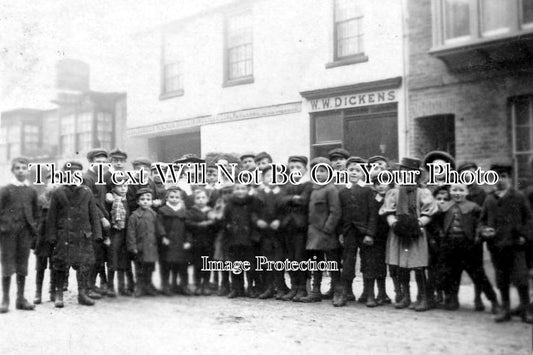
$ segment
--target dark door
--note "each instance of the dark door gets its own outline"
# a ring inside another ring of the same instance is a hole
[[[382,155],[393,160],[398,160],[398,119],[396,113],[387,113],[385,114],[375,114],[356,116],[346,116],[344,124],[344,146],[352,155],[361,157],[366,159],[374,155]]]

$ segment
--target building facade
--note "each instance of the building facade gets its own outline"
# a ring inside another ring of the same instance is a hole
[[[318,156],[335,147],[343,147],[364,158],[378,153],[397,159],[407,151],[405,110],[402,2],[391,0],[381,1],[379,9],[371,0],[350,1],[346,0],[256,0],[252,1],[234,1],[200,14],[180,19],[165,25],[159,30],[138,34],[131,39],[135,51],[130,57],[130,68],[142,68],[129,77],[127,86],[128,98],[128,129],[127,148],[132,156],[146,156],[152,159],[169,162],[186,153],[195,153],[202,156],[214,152],[238,153],[268,151],[276,161],[284,161],[291,154]]]
[[[488,169],[493,160],[515,163],[516,182],[521,188],[531,177],[527,162],[533,154],[533,22],[533,0],[437,0],[427,1],[408,0],[408,63],[409,73],[407,81],[408,98],[410,154],[421,156],[429,150],[437,149],[449,151],[460,161],[471,160],[478,162],[482,168]]]

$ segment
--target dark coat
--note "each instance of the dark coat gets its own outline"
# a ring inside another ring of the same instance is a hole
[[[487,197],[482,208],[480,221],[481,227],[487,226],[495,229],[496,233],[495,237],[487,242],[490,247],[502,248],[516,245],[519,238],[523,237],[527,239],[531,237],[529,228],[529,224],[531,219],[531,210],[528,202],[523,194],[511,188],[502,198],[498,197],[495,192],[491,192]]]
[[[280,200],[282,217],[280,223],[280,231],[288,231],[306,232],[308,227],[308,206],[313,184],[309,181],[297,185],[287,184],[281,190]]]
[[[53,191],[47,218],[47,241],[55,245],[53,256],[54,260],[58,260],[70,265],[90,265],[94,263],[95,259],[92,241],[102,239],[102,235],[99,218],[99,215],[93,195],[88,187],[82,185],[80,186],[60,186]]]
[[[127,251],[137,253],[137,260],[141,262],[150,263],[156,262],[158,259],[158,243],[161,238],[165,236],[165,231],[157,216],[156,212],[149,208],[145,210],[139,208],[133,212],[129,218],[127,230]]]
[[[224,243],[225,248],[237,246],[252,246],[252,238],[253,222],[252,217],[255,205],[254,197],[250,196],[246,196],[245,198],[237,198],[232,196],[228,201],[224,209],[224,215],[223,219],[225,224]]]
[[[314,184],[310,195],[308,221],[309,221],[308,236],[306,247],[307,250],[333,250],[340,246],[336,233],[336,229],[341,216],[340,202],[338,190],[334,184],[330,184],[322,186]]]
[[[212,222],[208,225],[201,224],[202,222],[211,221],[208,216],[210,209],[203,211],[194,206],[188,210],[186,214],[186,227],[189,232],[192,239],[193,249],[194,252],[199,251],[204,251],[209,250],[212,254],[212,250],[214,247],[214,241],[216,233],[216,224]]]
[[[357,184],[353,184],[351,188],[345,187],[339,191],[339,197],[341,208],[341,220],[342,234],[346,237],[350,234],[355,233],[355,236],[361,239],[365,236],[373,237],[376,233],[378,212],[375,196],[375,192],[368,186],[363,187]]]
[[[188,251],[184,249],[184,245],[188,240],[185,225],[186,212],[184,208],[175,211],[166,205],[164,205],[158,209],[158,215],[159,223],[163,226],[166,237],[170,243],[169,245],[160,245],[161,254],[160,255],[160,260],[171,263],[185,263],[189,260],[189,255]]]
[[[487,194],[483,188],[477,185],[470,185],[468,194],[466,198],[469,201],[471,201],[475,203],[479,206],[483,206],[483,204],[486,198]]]
[[[149,179],[146,185],[136,185],[132,184],[128,186],[127,194],[126,194],[129,212],[132,213],[138,208],[137,201],[137,191],[142,188],[148,188],[152,192],[152,196],[154,200],[156,195],[156,190],[154,181],[150,179]]]
[[[106,205],[105,199],[107,191],[107,188],[105,184],[98,185],[96,184],[98,176],[95,172],[89,169],[85,173],[83,176],[83,185],[87,186],[90,190],[95,198],[95,202],[99,212],[100,218],[105,218],[109,220],[109,214]]]
[[[52,257],[52,247],[50,243],[46,240],[47,228],[47,218],[49,207],[50,207],[51,197],[53,191],[51,188],[47,188],[38,198],[39,204],[41,210],[41,214],[39,223],[38,228],[38,233],[35,248],[35,255],[38,257]]]
[[[440,236],[445,238],[451,228],[453,220],[453,206],[458,206],[461,216],[461,226],[466,237],[473,242],[477,236],[477,227],[481,210],[481,208],[476,203],[469,201],[465,201],[459,204],[452,201],[450,201],[443,206],[434,216],[435,222],[437,222],[442,235]]]
[[[21,229],[21,226],[25,226],[33,236],[37,236],[38,231],[39,211],[38,198],[36,190],[30,186],[17,186],[10,184],[0,189],[0,234],[9,234],[14,233]]]

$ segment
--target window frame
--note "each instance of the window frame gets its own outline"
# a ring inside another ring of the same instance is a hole
[[[513,171],[515,172],[513,175],[513,180],[514,186],[519,186],[519,182],[520,178],[519,175],[518,156],[521,155],[529,156],[527,160],[528,162],[533,156],[533,93],[531,94],[523,95],[512,97],[509,100],[510,105],[511,121],[512,146],[513,162]],[[529,150],[525,151],[517,151],[517,132],[516,128],[520,125],[517,125],[516,102],[522,99],[527,99],[528,103],[529,126]]]
[[[162,33],[161,37],[160,62],[160,94],[159,99],[162,100],[179,96],[183,96],[185,92],[184,87],[184,81],[185,73],[183,69],[185,61],[183,57],[180,54],[179,58],[175,58],[171,61],[166,58],[167,50],[166,51],[167,44],[167,37],[171,34],[175,36],[179,37],[179,32],[171,32]],[[174,90],[167,90],[167,67],[171,65],[177,65],[181,69],[175,77],[177,77],[179,83],[179,77],[181,77],[181,86]]]
[[[229,44],[229,22],[230,18],[246,15],[250,16],[253,20],[253,13],[252,9],[247,7],[242,9],[231,11],[224,14],[223,23],[223,35],[224,39],[223,44],[223,80],[222,87],[228,87],[240,85],[250,84],[254,83],[254,29],[252,24],[250,28],[251,44],[251,74],[244,76],[230,79],[230,62],[229,53],[230,49]]]

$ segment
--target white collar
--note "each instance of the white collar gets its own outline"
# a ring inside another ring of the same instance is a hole
[[[170,204],[169,203],[167,200],[166,205],[174,211],[176,212],[176,211],[180,210],[183,206],[183,204],[181,203],[177,204],[179,205],[174,206]]]
[[[12,185],[17,186],[29,186],[29,183],[27,179],[22,182],[19,181],[15,178],[13,178],[11,182]]]
[[[262,185],[263,190],[267,193],[271,193],[276,194],[280,192],[280,190],[279,186],[274,186],[272,189],[271,187],[266,185]]]

